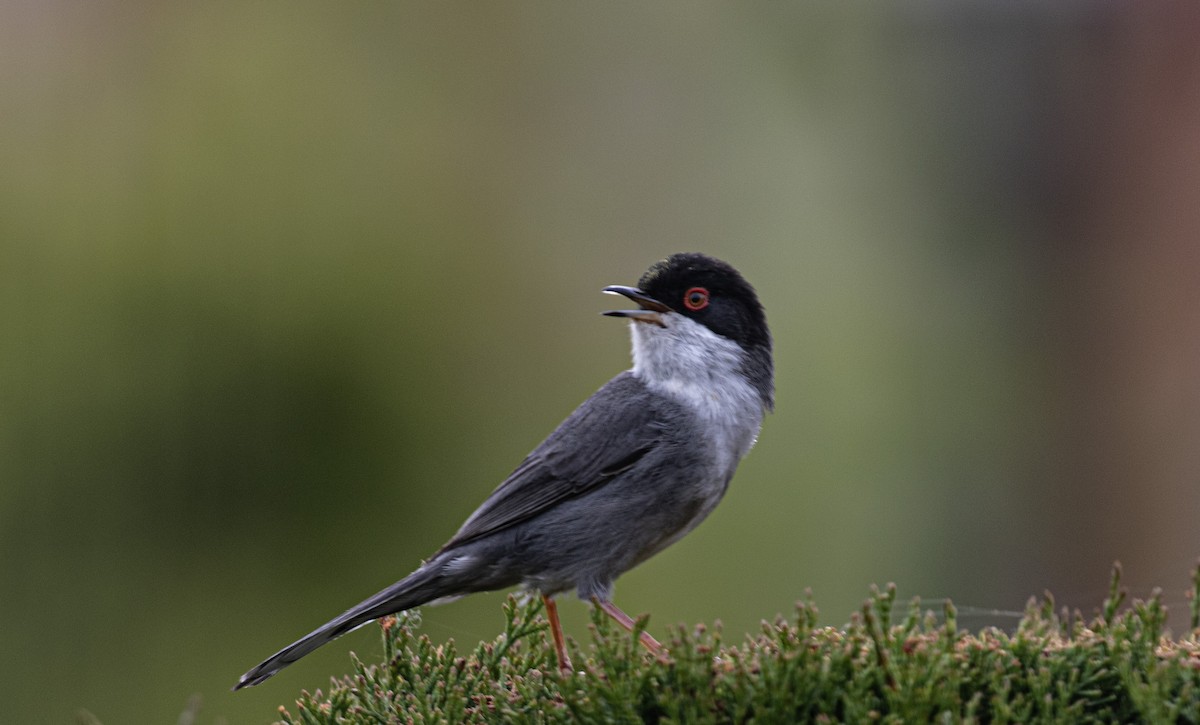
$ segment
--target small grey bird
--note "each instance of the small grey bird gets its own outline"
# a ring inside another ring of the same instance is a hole
[[[753,289],[731,265],[700,253],[682,253],[653,264],[636,287],[612,286],[603,289],[634,301],[640,309],[604,312],[631,320],[633,368],[616,376],[583,403],[501,483],[446,544],[408,576],[359,604],[274,655],[243,675],[233,689],[257,685],[322,645],[371,620],[431,602],[519,585],[543,596],[560,668],[570,668],[553,596],[572,588],[632,632],[634,621],[610,601],[615,578],[680,539],[708,515],[722,498],[739,462],[753,445],[774,396],[772,342],[763,309]],[[653,652],[662,651],[659,643],[643,631],[640,642]]]

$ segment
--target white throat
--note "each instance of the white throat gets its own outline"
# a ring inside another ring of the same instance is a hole
[[[676,313],[667,312],[660,314],[664,327],[635,321],[630,322],[634,365],[632,372],[654,391],[674,399],[699,417],[720,464],[732,475],[733,469],[754,444],[765,413],[760,394],[744,375],[745,353],[737,343],[714,333],[703,325]]]

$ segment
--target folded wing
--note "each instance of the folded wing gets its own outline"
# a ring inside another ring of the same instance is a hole
[[[560,503],[596,489],[630,468],[663,442],[661,421],[668,401],[647,391],[639,379],[627,372],[614,378],[577,409],[500,484],[444,547],[443,551],[502,530],[534,517]]]

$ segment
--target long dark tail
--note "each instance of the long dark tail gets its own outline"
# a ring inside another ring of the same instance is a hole
[[[234,691],[261,683],[292,663],[298,660],[325,644],[365,623],[389,614],[419,606],[435,599],[451,595],[456,592],[445,591],[448,587],[442,575],[442,567],[426,565],[394,584],[348,610],[336,618],[275,654],[243,675],[233,687]]]

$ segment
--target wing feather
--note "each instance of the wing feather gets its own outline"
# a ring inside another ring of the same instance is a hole
[[[442,551],[499,531],[534,517],[560,503],[595,489],[630,468],[662,442],[661,420],[667,400],[648,391],[639,379],[627,372],[614,378],[578,408],[509,475],[467,520]]]

